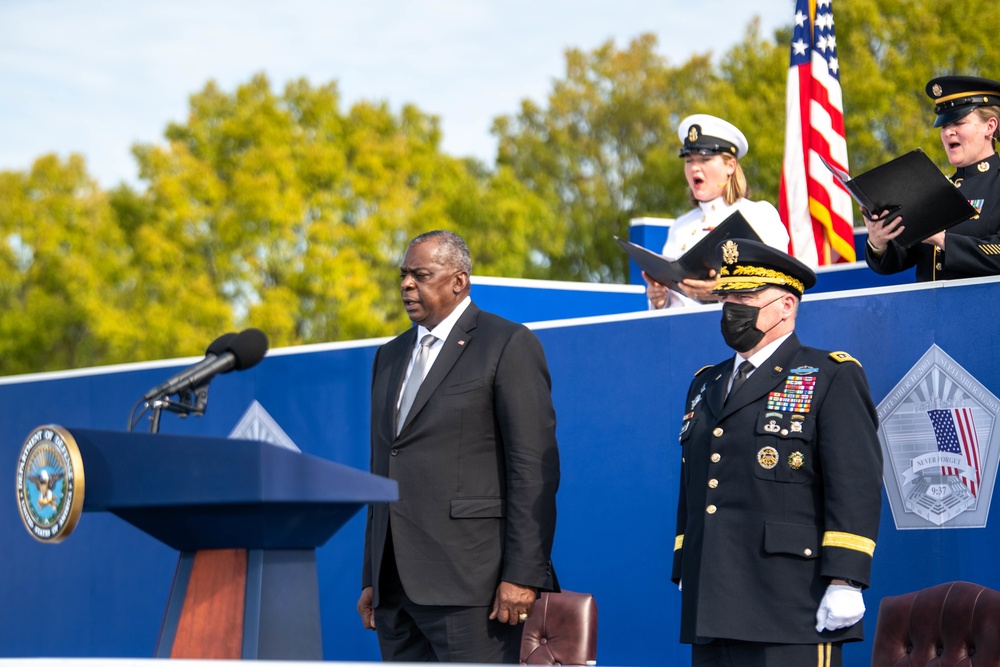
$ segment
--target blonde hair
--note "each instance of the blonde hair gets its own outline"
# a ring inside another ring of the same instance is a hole
[[[995,129],[991,138],[992,143],[995,147],[997,142],[1000,141],[1000,106],[979,106],[973,110],[980,119],[981,121],[986,122],[991,118],[997,119],[997,128]]]
[[[737,158],[728,154],[722,154],[724,161],[733,163],[734,167],[734,171],[729,178],[724,189],[723,198],[727,205],[731,205],[740,199],[749,196],[749,187],[747,183],[745,175]]]

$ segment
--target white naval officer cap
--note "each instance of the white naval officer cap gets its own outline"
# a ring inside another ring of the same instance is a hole
[[[720,154],[729,154],[741,159],[748,151],[748,143],[746,138],[740,130],[732,124],[720,118],[706,114],[694,114],[683,119],[678,127],[678,137],[684,144],[678,156],[683,157],[693,153],[705,155]]]

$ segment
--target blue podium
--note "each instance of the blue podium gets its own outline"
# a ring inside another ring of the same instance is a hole
[[[184,658],[322,660],[322,652],[316,548],[327,542],[359,509],[372,502],[390,502],[398,499],[397,482],[319,458],[258,441],[76,429],[69,429],[79,448],[86,480],[83,512],[107,511],[181,552],[155,657]]]

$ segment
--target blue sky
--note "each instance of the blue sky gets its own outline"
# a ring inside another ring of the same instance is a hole
[[[364,2],[285,0],[0,0],[0,169],[26,170],[40,154],[82,152],[92,173],[105,188],[124,180],[136,183],[136,166],[129,150],[133,142],[158,142],[168,122],[185,119],[189,95],[213,78],[227,91],[263,70],[278,91],[286,80],[305,76],[313,85],[337,80],[344,109],[358,100],[387,100],[395,112],[406,102],[441,117],[444,151],[457,156],[471,155],[492,163],[496,145],[489,129],[494,116],[515,113],[525,97],[543,103],[552,83],[564,73],[564,50],[571,47],[589,51],[611,38],[622,48],[637,35],[650,31],[658,36],[660,53],[679,64],[695,52],[720,54],[741,38],[752,17],[759,16],[765,37],[792,20],[794,0],[659,0],[371,0]]]

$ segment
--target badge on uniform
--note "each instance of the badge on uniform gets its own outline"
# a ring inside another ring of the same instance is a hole
[[[691,422],[690,420],[694,417],[695,413],[693,411],[684,415],[682,427],[679,434],[681,436],[687,431],[690,426]]]
[[[700,403],[703,398],[703,395],[707,387],[707,382],[701,386],[698,394],[693,398],[688,409],[693,411],[696,406]]]
[[[786,412],[809,413],[816,382],[816,376],[802,373],[796,373],[796,371],[806,370],[815,373],[810,367],[805,369],[795,369],[787,378],[782,391],[770,392],[768,396],[767,409]]]
[[[789,466],[792,470],[799,470],[804,464],[804,457],[802,453],[798,451],[795,451],[790,454],[788,458],[788,462]]]
[[[757,456],[758,462],[762,468],[770,470],[776,466],[778,462],[778,452],[774,447],[766,446],[758,451]]]

